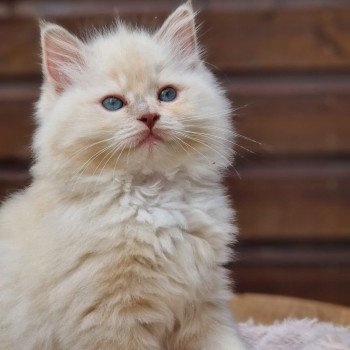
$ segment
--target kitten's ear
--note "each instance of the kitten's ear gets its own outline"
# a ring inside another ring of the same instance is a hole
[[[173,47],[176,54],[182,56],[182,58],[193,59],[198,61],[200,57],[197,41],[195,19],[195,15],[190,1],[177,8],[166,20],[162,26],[155,35],[156,39],[169,43]]]
[[[63,28],[57,25],[45,22],[41,22],[40,25],[43,62],[43,72],[46,80],[53,85],[57,92],[61,92],[71,83],[75,73],[79,72],[84,67],[84,46],[83,42]]]

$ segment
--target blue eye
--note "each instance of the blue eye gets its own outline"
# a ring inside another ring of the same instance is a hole
[[[177,91],[173,88],[171,87],[167,87],[160,91],[158,98],[161,101],[166,102],[170,102],[176,99],[177,95]]]
[[[124,101],[117,97],[111,96],[106,98],[102,101],[102,103],[103,107],[108,110],[111,111],[115,111],[120,109],[124,107],[125,105]]]

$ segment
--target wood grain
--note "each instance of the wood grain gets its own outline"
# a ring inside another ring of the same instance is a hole
[[[240,292],[259,293],[300,297],[346,305],[350,305],[349,295],[350,291],[350,257],[349,252],[350,244],[345,242],[325,243],[317,243],[313,241],[306,243],[286,243],[280,244],[272,243],[240,244],[235,248],[236,254],[236,261],[231,263],[228,267],[235,282],[235,289]]]
[[[0,172],[0,202],[4,200],[9,196],[28,185],[30,180],[28,173],[23,166],[11,165],[3,166],[2,164]]]
[[[231,276],[235,283],[237,292],[248,292],[299,297],[350,306],[349,294],[350,292],[350,266],[340,266],[336,267],[328,266],[326,261],[323,267],[293,267],[263,266],[259,267],[241,266],[236,266]]]
[[[34,127],[34,121],[32,117],[34,106],[34,102],[38,94],[38,86],[36,85],[23,83],[10,84],[0,85],[0,160],[5,161],[27,161],[30,156],[30,144]]]
[[[299,2],[299,6],[289,6],[291,2],[273,2],[255,7],[254,3],[249,6],[236,6],[227,1],[219,3],[212,2],[210,16],[204,17],[207,28],[212,28],[204,42],[209,49],[208,61],[214,64],[222,70],[247,72],[252,71],[278,71],[282,70],[301,71],[347,70],[349,66],[350,44],[349,46],[350,29],[349,22],[350,6],[345,4],[341,7],[329,3],[313,5],[309,2]]]
[[[271,160],[259,163],[251,162],[238,168],[239,177],[232,172],[227,179],[227,184],[237,212],[237,221],[242,232],[241,239],[252,240],[273,240],[282,241],[309,240],[320,241],[330,239],[350,239],[350,165],[348,161],[291,161]]]
[[[324,1],[315,6],[315,2],[307,1],[295,6],[289,1],[279,3],[264,0],[260,4],[256,0],[247,5],[240,1],[198,1],[197,6],[201,11],[198,22],[206,25],[201,35],[203,46],[207,48],[207,61],[220,69],[231,72],[272,71],[342,71],[350,69],[350,5],[345,2],[341,7],[338,1]],[[17,1],[1,3],[0,12],[0,77],[25,76],[39,75],[38,25],[36,18],[40,17],[63,24],[74,31],[92,24],[98,27],[111,23],[116,16],[120,16],[126,20],[153,28],[159,25],[175,6],[173,1],[162,1],[148,2],[123,0],[117,3],[107,0],[92,3],[84,1],[33,1],[29,2]]]
[[[304,157],[315,156],[333,156],[346,155],[350,153],[350,120],[349,116],[350,104],[350,75],[320,76],[280,76],[267,77],[233,77],[225,82],[236,110],[235,125],[239,134],[259,142],[258,144],[238,136],[238,153],[246,156],[251,156],[243,147],[256,153],[255,156],[283,155]]]
[[[244,243],[241,241],[235,248],[235,260],[238,265],[245,266],[254,267],[258,268],[262,266],[293,267],[302,267],[307,266],[322,267],[326,264],[331,267],[346,266],[350,266],[350,242],[341,242],[337,241],[329,242],[317,242],[313,241],[305,242],[284,242],[280,243],[272,242],[254,242]]]

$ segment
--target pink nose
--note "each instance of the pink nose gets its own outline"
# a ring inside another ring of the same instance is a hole
[[[160,115],[155,113],[147,113],[138,118],[138,120],[142,122],[147,125],[147,127],[151,130],[159,119],[160,119]]]

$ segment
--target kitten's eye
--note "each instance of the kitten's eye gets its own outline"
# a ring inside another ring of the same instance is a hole
[[[174,100],[177,96],[177,92],[174,88],[170,87],[167,87],[160,91],[158,98],[161,101],[166,102],[170,102]]]
[[[115,111],[120,109],[124,107],[125,105],[124,101],[117,97],[111,96],[106,98],[102,101],[102,103],[103,107],[108,110],[111,111]]]

